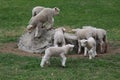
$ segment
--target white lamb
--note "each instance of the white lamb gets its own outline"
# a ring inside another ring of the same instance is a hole
[[[94,57],[97,55],[96,50],[96,42],[94,38],[93,37],[89,37],[91,38],[79,40],[79,44],[81,44],[81,46],[85,47],[84,56],[86,56],[88,50],[89,58],[89,59],[93,59],[91,58]]]
[[[65,55],[70,51],[72,51],[72,50],[74,46],[75,45],[68,44],[67,45],[60,47],[50,47],[45,50],[45,54],[42,59],[41,62],[40,66],[43,67],[44,67],[45,63],[50,63],[49,60],[51,56],[60,56],[62,59],[62,66],[65,67],[66,59],[67,59]]]
[[[45,24],[49,24],[47,25],[47,29],[49,29],[53,28],[54,20],[54,18],[53,17],[59,14],[60,10],[59,8],[55,7],[53,8],[45,8],[35,16],[33,18],[27,27],[28,32],[32,32],[35,28],[36,29],[35,33],[35,37],[41,37],[39,36],[38,35],[39,30],[45,26]]]
[[[86,26],[82,27],[85,29],[89,29],[94,32],[95,38],[98,43],[100,43],[100,51],[101,53],[106,52],[107,52],[107,35],[106,37],[107,34],[105,30],[103,29],[97,28],[90,26]],[[103,47],[104,47],[104,48],[103,49]]]
[[[97,39],[100,44],[100,52],[103,53],[105,52],[106,54],[107,50],[107,40],[106,31],[103,29],[96,29],[96,36],[97,34],[96,41]]]
[[[94,37],[94,35],[93,31],[92,31],[89,29],[83,29],[77,28],[79,29],[73,29],[71,30],[77,32],[75,33],[77,37],[78,41],[82,39],[88,39],[90,37]],[[79,43],[78,48],[78,55],[81,51],[81,45]]]
[[[32,16],[29,22],[30,24],[33,19],[34,17],[35,16],[45,8],[46,7],[39,6],[37,6],[33,8],[32,11]]]
[[[53,26],[54,22],[53,18],[54,19],[53,17],[59,14],[60,10],[60,9],[56,7],[54,8],[45,8],[35,16],[34,17],[27,27],[27,29],[28,31],[37,27],[43,27],[43,24],[48,23],[48,28],[52,28]]]
[[[32,16],[35,16],[45,8],[46,7],[41,6],[37,6],[33,8],[32,11]]]
[[[56,29],[55,28],[54,41],[54,46],[62,46],[66,44],[64,36],[65,28],[61,27]]]

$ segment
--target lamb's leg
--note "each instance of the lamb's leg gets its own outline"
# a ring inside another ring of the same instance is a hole
[[[93,51],[91,50],[88,51],[89,57],[89,59],[92,59],[93,55]]]
[[[78,55],[81,51],[81,46],[78,40]]]
[[[48,62],[49,58],[46,58],[45,55],[42,59],[40,66],[43,67],[44,67],[44,65],[46,62],[47,60]]]
[[[42,60],[40,66],[43,67],[44,67],[44,65],[46,61],[46,59],[42,58]]]
[[[88,55],[87,54],[87,49],[88,51],[87,47],[84,47],[84,56]]]
[[[96,48],[95,46],[92,50],[93,50],[93,57],[95,57],[97,55]]]
[[[105,35],[103,39],[105,47],[104,45],[104,53],[106,53],[108,48],[107,41],[107,36]]]
[[[105,44],[105,48],[104,53],[107,53],[108,47],[108,45],[106,41]]]
[[[42,28],[42,23],[38,23],[40,24],[37,24],[35,33],[35,37],[40,37],[41,36],[41,32],[38,31]]]
[[[60,55],[62,59],[62,66],[65,67],[66,59],[67,59],[65,55],[63,54]]]
[[[100,43],[100,53],[103,53],[103,47],[104,43],[102,39],[100,38],[99,37]]]

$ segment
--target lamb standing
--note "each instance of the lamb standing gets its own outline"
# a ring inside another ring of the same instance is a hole
[[[56,29],[55,28],[54,41],[54,46],[62,46],[66,44],[64,36],[65,28],[61,27]]]
[[[34,28],[36,28],[35,37],[38,35],[38,31],[41,30],[39,29],[43,27],[43,24],[48,23],[48,27],[47,25],[48,29],[51,29],[53,27],[54,21],[53,17],[59,14],[60,10],[61,9],[54,7],[56,8],[45,8],[35,16],[34,17],[27,27],[27,29],[30,33]]]
[[[103,52],[106,53],[107,51],[107,35],[106,37],[107,33],[104,29],[97,28],[90,26],[85,26],[82,28],[87,29],[89,29],[94,32],[95,37],[96,41],[100,44],[100,52],[103,53]]]
[[[106,31],[103,29],[96,29],[96,35],[97,35],[96,39],[100,44],[100,52],[102,53],[106,53],[107,51],[107,40]]]
[[[86,56],[88,50],[89,58],[89,59],[93,59],[91,58],[94,57],[97,55],[96,50],[96,42],[94,38],[93,37],[89,37],[91,38],[79,40],[79,44],[81,44],[81,46],[85,47],[84,56]]]
[[[66,56],[65,56],[69,51],[73,51],[72,50],[74,46],[75,45],[68,44],[67,45],[60,47],[50,47],[45,50],[45,54],[42,59],[41,62],[40,66],[43,67],[44,67],[45,62],[46,63],[49,63],[49,60],[51,56],[60,56],[62,59],[62,66],[65,67],[66,60]]]
[[[41,6],[37,6],[33,8],[32,11],[32,16],[35,16],[45,8],[46,7]]]
[[[76,35],[79,43],[79,40],[84,39],[88,39],[90,37],[94,37],[94,36],[93,32],[89,29],[83,29],[77,28],[79,29],[73,29],[71,30],[77,33],[75,33]],[[78,55],[81,51],[81,44],[78,44]]]
[[[32,16],[29,22],[30,24],[31,22],[34,17],[35,16],[45,8],[46,7],[39,6],[37,6],[33,8],[32,11]]]

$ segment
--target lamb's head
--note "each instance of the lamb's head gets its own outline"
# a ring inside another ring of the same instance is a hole
[[[83,40],[78,40],[79,44],[84,47],[86,46],[88,41],[85,39],[81,39]]]
[[[60,27],[60,28],[55,29],[55,31],[60,31],[64,33],[66,30],[64,27]]]
[[[26,30],[29,32],[32,32],[33,28],[34,29],[33,25],[28,25]]]
[[[72,51],[74,47],[74,45],[70,44],[65,45],[69,48],[69,51]]]
[[[59,8],[55,7],[53,9],[53,15],[55,16],[59,14],[60,10]]]

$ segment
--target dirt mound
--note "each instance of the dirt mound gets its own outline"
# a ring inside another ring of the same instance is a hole
[[[17,44],[18,43],[12,42],[10,43],[6,43],[1,46],[0,47],[0,53],[11,53],[22,56],[33,56],[40,57],[44,54],[39,54],[29,53],[18,49]],[[102,56],[110,54],[115,54],[120,52],[120,41],[116,41],[116,42],[115,44],[113,41],[109,42],[108,51],[108,52],[104,54],[98,54],[98,56]],[[77,58],[82,56],[84,55],[79,55],[77,53],[68,55],[70,57],[71,57]]]

